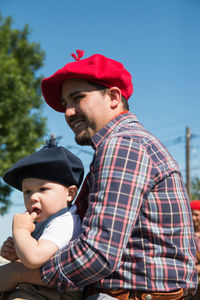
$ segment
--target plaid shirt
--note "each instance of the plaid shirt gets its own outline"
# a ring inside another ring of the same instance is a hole
[[[89,192],[87,199],[83,197],[81,200],[84,205],[88,199],[88,207],[82,224],[83,232],[77,240],[71,242],[70,245],[61,250],[41,268],[41,279],[48,285],[57,286],[60,292],[66,289],[75,289],[97,282],[99,287],[110,289],[121,288],[148,291],[170,291],[181,287],[185,289],[197,289],[197,276],[194,259],[195,253],[194,233],[189,202],[182,177],[176,163],[163,145],[151,134],[145,130],[132,113],[127,112],[116,117],[103,127],[92,139],[95,151],[87,181]]]

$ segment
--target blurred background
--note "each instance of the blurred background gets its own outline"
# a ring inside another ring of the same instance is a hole
[[[82,1],[54,0],[0,0],[0,77],[0,159],[1,167],[0,176],[18,159],[40,148],[45,140],[53,132],[59,139],[59,144],[67,147],[82,159],[87,173],[93,152],[91,148],[79,146],[74,142],[74,135],[65,123],[64,114],[53,111],[45,102],[41,96],[40,85],[41,78],[51,76],[56,70],[73,61],[71,54],[80,48],[85,51],[84,58],[96,53],[102,54],[123,63],[126,69],[131,73],[133,78],[134,92],[129,101],[130,111],[134,113],[147,129],[157,136],[168,149],[178,163],[190,193],[190,198],[200,199],[200,52],[200,0],[123,0],[103,0],[99,1],[89,0]],[[1,179],[0,200],[0,246],[10,233],[13,213],[25,211],[21,192],[8,190]]]

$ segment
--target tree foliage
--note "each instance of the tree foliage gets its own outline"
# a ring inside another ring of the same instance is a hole
[[[192,180],[191,184],[192,196],[191,195],[192,200],[200,200],[200,178],[196,177]]]
[[[0,103],[0,178],[11,166],[11,165],[21,158],[33,152],[41,145],[46,129],[46,120],[42,115],[42,101],[40,88],[41,76],[36,75],[38,70],[43,64],[44,56],[44,51],[40,49],[39,43],[29,42],[29,36],[30,34],[28,24],[21,30],[11,28],[13,21],[11,17],[3,18],[0,14]],[[10,203],[11,188],[3,183],[2,177],[0,180],[0,215],[6,212]]]

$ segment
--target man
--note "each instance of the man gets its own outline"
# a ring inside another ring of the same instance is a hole
[[[48,285],[57,286],[61,293],[65,290],[86,287],[86,296],[93,295],[94,299],[100,294],[107,295],[120,299],[184,299],[184,294],[195,292],[197,285],[197,276],[194,259],[195,253],[194,233],[190,206],[183,180],[176,163],[162,144],[139,123],[135,115],[128,111],[128,100],[133,91],[131,76],[121,63],[97,54],[85,59],[79,60],[83,53],[77,50],[77,61],[66,65],[50,77],[42,80],[42,89],[45,100],[55,110],[64,113],[68,125],[74,131],[76,142],[81,145],[91,145],[95,151],[90,170],[77,201],[78,206],[83,218],[82,225],[83,232],[76,241],[60,251],[40,269],[40,273],[36,270],[30,279],[30,271],[19,266],[20,272],[16,281],[29,281],[41,284],[40,275],[43,282]],[[11,266],[10,267],[10,274],[16,274]]]

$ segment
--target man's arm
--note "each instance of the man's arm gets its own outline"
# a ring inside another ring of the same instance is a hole
[[[11,290],[15,288],[18,284],[19,283],[24,282],[34,284],[43,285],[43,283],[40,278],[40,274],[38,268],[37,270],[33,270],[29,269],[26,267],[20,262],[17,261],[12,263],[6,264],[0,267],[0,292],[10,291]]]
[[[34,217],[27,212],[23,214],[18,214],[14,216],[13,223],[13,233],[14,241],[16,252],[19,258],[26,267],[33,269],[37,269],[43,265],[53,254],[55,254],[58,249],[56,244],[48,240],[42,240],[36,241],[31,235],[32,230],[33,232],[34,226],[33,221]]]

